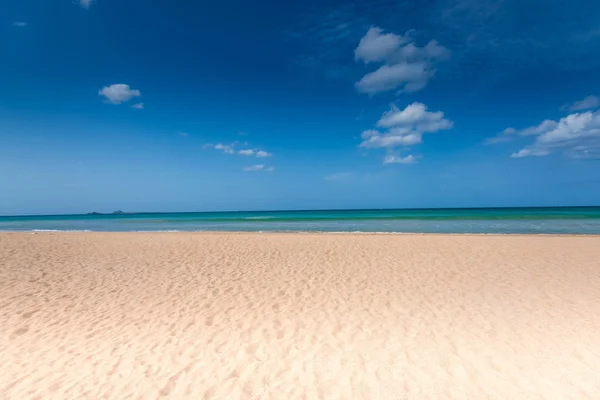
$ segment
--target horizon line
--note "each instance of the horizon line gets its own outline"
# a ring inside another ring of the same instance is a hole
[[[134,212],[118,211],[108,212],[104,213],[100,212],[95,212],[68,214],[56,213],[58,214],[34,214],[12,215],[0,215],[0,218],[39,217],[56,217],[79,216],[90,216],[94,215],[105,216],[132,215],[153,214],[215,214],[238,213],[265,213],[288,212],[322,212],[345,211],[418,211],[441,210],[479,210],[502,209],[538,209],[561,208],[598,208],[600,205],[586,205],[566,206],[498,206],[476,207],[439,207],[407,208],[348,208],[326,209],[290,209],[268,210],[232,210],[210,211],[138,211]]]

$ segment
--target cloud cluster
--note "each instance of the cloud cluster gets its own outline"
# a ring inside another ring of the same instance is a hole
[[[383,63],[378,69],[363,76],[355,85],[359,92],[370,94],[398,89],[401,92],[415,92],[425,87],[428,81],[435,73],[433,66],[435,62],[447,59],[450,55],[450,51],[433,39],[423,47],[416,46],[408,35],[403,36],[392,33],[384,33],[380,27],[371,27],[366,34],[360,41],[355,51],[355,61],[361,61],[367,64],[374,62]]]
[[[557,152],[562,152],[570,158],[600,158],[600,110],[594,111],[589,109],[600,107],[600,103],[596,96],[588,96],[582,100],[560,107],[564,110],[589,110],[585,112],[574,112],[556,121],[547,119],[536,125],[523,129],[507,128],[495,136],[485,140],[484,144],[495,144],[534,136],[534,142],[511,154],[512,158],[519,158],[537,156],[545,156]]]
[[[532,135],[536,135],[533,143],[512,154],[511,157],[518,158],[533,156],[545,156],[561,150],[566,155],[571,158],[600,158],[600,111],[593,112],[589,111],[582,113],[574,113],[562,118],[558,121],[547,120],[536,126],[525,129],[520,132],[528,132]]]
[[[106,98],[108,102],[116,105],[121,103],[126,102],[136,97],[141,96],[141,92],[138,90],[131,89],[129,85],[125,84],[112,84],[101,89],[98,94]],[[144,103],[137,103],[142,105],[141,107],[133,107],[136,108],[143,108],[143,104]]]
[[[13,22],[13,26],[20,27],[25,27],[29,24],[26,22],[18,21],[14,21],[16,22]]]
[[[389,110],[383,113],[376,125],[378,129],[372,129],[364,131],[360,137],[364,140],[358,145],[362,148],[385,148],[390,152],[399,147],[405,148],[421,143],[423,134],[436,132],[453,128],[453,122],[443,117],[444,113],[440,111],[434,112],[430,112],[424,104],[416,102],[407,106],[401,110],[393,104]],[[409,164],[417,161],[417,157],[410,155],[403,157],[398,157],[393,154],[388,154],[384,159],[384,164]]]
[[[246,149],[236,150],[236,146],[238,146],[239,142],[235,141],[229,144],[217,143],[219,144],[205,144],[202,148],[210,148],[221,151],[227,154],[236,154],[246,156],[253,156],[259,158],[263,158],[270,157],[274,154],[263,150],[257,149]]]

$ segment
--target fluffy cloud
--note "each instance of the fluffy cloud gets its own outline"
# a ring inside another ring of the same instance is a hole
[[[378,27],[371,27],[365,35],[360,41],[355,51],[355,60],[357,61],[361,60],[366,63],[373,62],[383,62],[392,54],[398,50],[402,44],[407,42],[407,39],[403,38],[402,36],[391,33],[384,34],[382,29]]]
[[[423,134],[436,132],[453,128],[453,122],[443,117],[444,113],[440,111],[434,112],[430,112],[424,104],[416,102],[409,105],[401,110],[393,104],[389,111],[384,112],[376,125],[383,130],[372,129],[364,131],[361,135],[362,141],[359,147],[366,148],[386,148],[390,150],[397,147],[409,147],[421,143]],[[416,162],[416,157],[412,156],[401,158],[391,155],[384,157],[384,163],[388,164],[395,163],[404,163],[404,164]]]
[[[387,155],[384,159],[383,163],[386,164],[411,164],[416,162],[416,157],[412,156],[414,155],[409,155],[405,157],[398,157],[394,155]]]
[[[275,168],[273,167],[268,167],[263,164],[258,164],[256,165],[248,166],[243,168],[243,171],[251,172],[254,171],[263,171],[270,172],[274,171]]]
[[[20,21],[15,21],[14,23],[13,21],[13,26],[20,27],[25,27],[29,24],[28,23]]]
[[[126,84],[112,84],[112,85],[104,87],[99,91],[99,95],[104,96],[110,103],[115,104],[120,104],[128,101],[135,97],[141,96],[141,91],[132,89]]]
[[[89,9],[91,5],[94,0],[79,0],[79,4],[82,8]]]
[[[386,130],[382,132],[378,130],[368,130],[363,132],[361,136],[363,140],[359,147],[368,148],[392,148],[402,146],[411,146],[422,142],[422,135],[425,133],[431,133],[452,128],[453,124],[450,120],[444,118],[443,112],[429,112],[424,104],[416,102],[409,105],[401,110],[393,104],[389,111],[384,112],[377,124],[377,126]]]
[[[562,118],[558,121],[546,120],[538,125],[519,131],[514,130],[516,134],[527,135],[534,135],[535,139],[533,143],[512,154],[511,157],[515,158],[519,158],[531,156],[545,156],[558,151],[563,151],[568,157],[575,158],[596,158],[600,157],[600,111],[593,112],[589,111],[582,113],[574,113]]]
[[[265,151],[260,150],[256,152],[256,157],[262,158],[267,157],[273,156],[271,155],[273,154]]]
[[[137,109],[143,109],[144,107],[144,103],[142,102],[138,103],[137,103],[133,105],[132,104],[132,108]]]
[[[382,28],[372,27],[360,41],[355,51],[355,61],[362,61],[367,64],[373,62],[380,62],[384,64],[376,70],[363,76],[355,85],[358,91],[362,93],[373,94],[380,92],[399,89],[400,92],[415,92],[425,87],[428,81],[434,74],[433,64],[440,60],[447,59],[450,55],[450,51],[433,39],[423,47],[417,47],[408,36],[403,36],[391,33],[383,33]]]
[[[566,104],[561,107],[562,110],[571,112],[585,110],[598,108],[600,105],[600,99],[596,96],[590,95],[583,99],[584,100],[577,101],[571,104]]]

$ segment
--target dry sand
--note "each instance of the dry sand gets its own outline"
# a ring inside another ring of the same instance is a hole
[[[600,237],[395,235],[270,234],[143,233],[1,233],[0,242],[0,398],[5,399],[204,399],[600,399]]]

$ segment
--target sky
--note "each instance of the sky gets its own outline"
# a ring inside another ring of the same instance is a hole
[[[473,0],[233,1],[45,0],[3,0],[0,11],[0,215],[49,214],[124,211],[188,211],[600,205],[600,3],[587,0]]]

